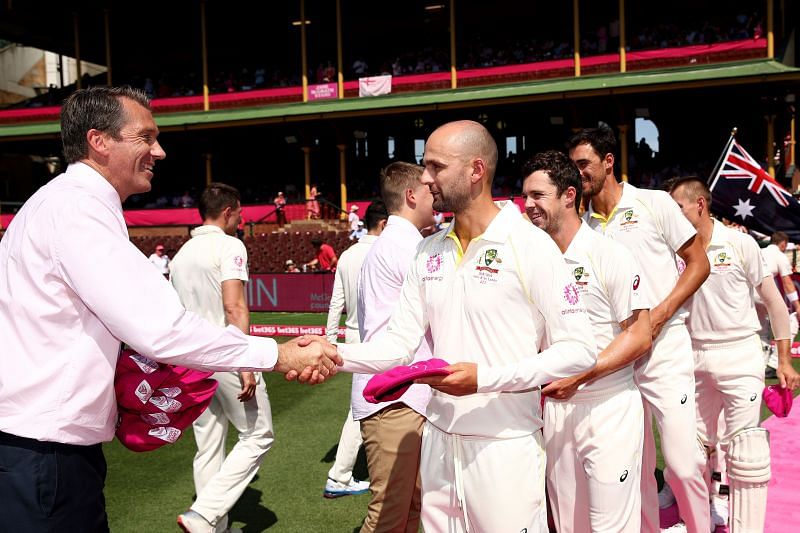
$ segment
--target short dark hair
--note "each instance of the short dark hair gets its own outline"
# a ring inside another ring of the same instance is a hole
[[[580,145],[589,144],[602,160],[608,152],[616,156],[617,146],[617,141],[611,128],[605,125],[602,125],[595,128],[586,128],[573,135],[568,141],[567,147],[570,151]]]
[[[771,236],[770,243],[776,245],[784,242],[788,242],[789,240],[788,234],[779,230],[778,232],[774,232]]]
[[[235,188],[229,185],[222,183],[211,183],[206,188],[201,195],[198,204],[198,209],[203,220],[210,218],[216,218],[228,207],[234,209],[240,205],[241,197],[239,191]]]
[[[150,110],[150,100],[141,90],[132,88],[128,85],[118,87],[92,87],[75,91],[63,103],[60,114],[61,126],[61,133],[64,155],[67,163],[71,164],[87,157],[89,152],[86,135],[89,130],[95,129],[108,134],[113,138],[119,140],[119,135],[126,119],[121,98],[127,98]]]
[[[319,247],[323,244],[323,240],[319,237],[313,237],[310,241],[311,245],[314,247]]]
[[[575,165],[566,154],[553,150],[548,150],[537,154],[532,158],[523,163],[522,171],[523,179],[538,171],[546,172],[550,180],[556,188],[557,197],[561,197],[566,190],[570,187],[574,188],[576,192],[575,205],[577,211],[581,203],[582,191],[581,176],[579,171]]]
[[[700,197],[704,197],[707,203],[711,204],[712,198],[712,194],[708,186],[705,181],[696,176],[682,176],[669,179],[664,183],[666,191],[671,194],[676,191],[679,187],[685,187],[684,193],[693,201]]]
[[[415,188],[420,184],[420,180],[425,167],[401,161],[396,161],[381,169],[379,177],[381,196],[389,213],[398,213],[403,207],[405,200],[405,194],[406,190]]]
[[[389,215],[385,203],[379,200],[376,200],[369,204],[365,212],[364,219],[367,230],[370,231],[376,228],[380,222],[380,221],[388,219]]]

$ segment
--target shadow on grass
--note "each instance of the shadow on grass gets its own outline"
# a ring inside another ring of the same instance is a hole
[[[261,532],[266,530],[278,522],[278,517],[274,512],[262,505],[261,501],[262,491],[248,487],[231,510],[229,514],[230,522],[236,521],[244,523],[242,529],[243,533],[250,533]]]

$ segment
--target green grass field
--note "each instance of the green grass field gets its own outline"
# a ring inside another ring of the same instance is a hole
[[[328,470],[333,462],[342,424],[348,411],[351,379],[349,374],[339,374],[323,385],[312,387],[284,381],[281,375],[264,373],[271,403],[276,438],[274,446],[267,454],[258,474],[230,513],[231,525],[252,533],[268,530],[276,532],[351,532],[360,528],[369,500],[369,494],[326,500],[322,493]],[[126,449],[115,440],[104,447],[108,464],[108,474],[105,493],[111,531],[116,533],[177,531],[175,520],[177,514],[187,509],[193,500],[192,459],[196,448],[190,427],[178,442],[151,452],[135,453]],[[284,324],[321,325],[325,323],[325,315],[296,313],[252,313],[252,324]],[[359,480],[368,477],[362,453],[354,471]],[[228,434],[228,446],[236,441],[235,429]]]

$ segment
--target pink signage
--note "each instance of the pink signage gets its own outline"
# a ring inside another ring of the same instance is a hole
[[[338,98],[338,87],[336,83],[326,83],[324,84],[310,85],[308,89],[309,93],[308,97],[309,101],[325,99],[333,99]]]
[[[335,275],[328,273],[300,274],[278,274],[253,274],[247,284],[246,295],[250,311],[312,312],[327,312],[329,305]]]

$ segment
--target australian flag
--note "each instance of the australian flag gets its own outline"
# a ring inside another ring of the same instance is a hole
[[[769,235],[777,231],[786,232],[791,242],[800,242],[800,203],[782,186],[772,178],[732,136],[716,172],[711,179],[712,202],[711,211],[715,214],[759,232]]]

